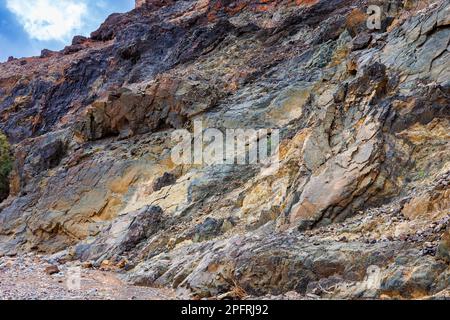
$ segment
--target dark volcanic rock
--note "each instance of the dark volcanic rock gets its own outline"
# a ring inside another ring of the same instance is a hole
[[[45,49],[44,48],[41,52],[40,57],[43,58],[48,58],[57,53],[51,50]]]
[[[161,229],[162,229],[162,224],[163,212],[161,208],[156,206],[148,206],[139,210],[136,215],[133,221],[128,228],[127,233],[122,241],[121,245],[124,250],[129,250],[135,247],[135,246]]]
[[[155,182],[153,184],[153,189],[154,191],[158,191],[167,186],[172,185],[176,182],[176,176],[173,174],[166,172],[161,176],[162,177],[157,178]]]
[[[74,36],[72,40],[72,46],[80,45],[84,43],[89,39],[83,36],[77,35],[79,36]]]
[[[358,34],[354,39],[352,45],[352,50],[360,50],[366,48],[370,43],[372,39],[372,36],[369,34],[365,32],[364,33]]]

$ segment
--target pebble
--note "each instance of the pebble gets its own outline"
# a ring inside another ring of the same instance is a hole
[[[425,244],[424,244],[426,248],[430,248],[434,247],[433,243],[429,242],[425,242]]]
[[[44,271],[45,271],[45,273],[49,275],[53,275],[59,273],[60,271],[58,267],[54,265],[52,265],[47,267],[46,267]],[[25,270],[25,268],[23,267],[21,267],[21,270]]]

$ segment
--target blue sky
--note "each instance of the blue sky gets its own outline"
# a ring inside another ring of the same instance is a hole
[[[116,12],[125,12],[131,10],[134,6],[135,0],[0,0],[0,62],[5,61],[9,56],[20,57],[39,55],[42,49],[61,50],[65,45],[70,44],[73,35],[88,35],[102,23],[109,14]]]

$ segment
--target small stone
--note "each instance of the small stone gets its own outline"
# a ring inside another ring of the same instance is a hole
[[[346,62],[347,72],[352,75],[357,75],[358,65],[356,60],[350,60]]]
[[[46,267],[45,270],[44,270],[46,274],[51,275],[56,274],[60,272],[59,268],[56,265],[53,265]]]
[[[101,263],[100,268],[106,270],[111,268],[111,262],[108,260],[103,260]]]
[[[424,244],[426,248],[433,248],[434,247],[433,243],[429,242],[425,242],[425,244]]]
[[[172,238],[168,241],[167,245],[167,249],[170,250],[174,249],[176,245],[176,241],[178,241],[174,238]]]
[[[128,260],[124,258],[124,259],[121,260],[117,265],[118,268],[123,269],[129,264]]]
[[[368,46],[372,39],[372,36],[369,34],[364,32],[355,37],[354,41],[353,39],[352,49],[353,51],[358,50],[360,50],[365,48]]]

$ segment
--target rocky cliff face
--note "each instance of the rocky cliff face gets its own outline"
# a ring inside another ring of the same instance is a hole
[[[141,6],[145,3],[145,0],[135,0],[135,7],[137,8]]]
[[[107,261],[134,284],[175,287],[181,295],[205,297],[280,294],[295,290],[300,296],[354,298],[412,298],[449,296],[450,280],[448,230],[450,202],[450,116],[450,5],[448,1],[397,1],[395,8],[381,1],[319,0],[227,1],[219,0],[148,1],[129,13],[112,15],[90,38],[77,37],[61,52],[43,51],[41,57],[18,59],[0,65],[0,127],[12,145],[15,163],[10,178],[10,195],[0,206],[0,256],[34,251],[92,262],[94,267]],[[280,129],[280,169],[268,174],[255,165],[177,165],[171,159],[172,131],[182,128],[191,130],[196,120],[201,120],[205,128],[231,129],[246,128]],[[367,9],[372,3],[382,8],[380,30],[367,28]]]

